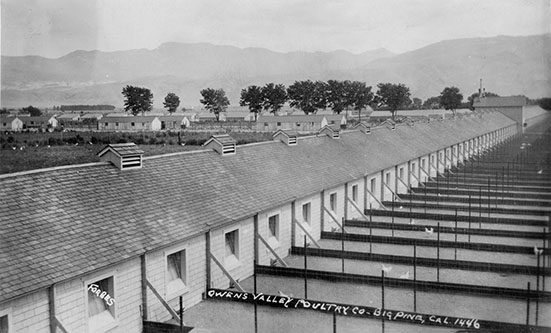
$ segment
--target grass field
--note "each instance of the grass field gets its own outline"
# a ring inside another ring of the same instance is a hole
[[[73,145],[42,147],[44,146],[12,149],[4,149],[0,150],[0,174],[10,173],[51,167],[96,162],[100,161],[97,154],[105,145],[87,145]],[[201,146],[160,145],[140,145],[140,148],[145,151],[145,156],[149,156],[177,152],[201,149]]]
[[[45,133],[1,133],[0,138],[0,174],[17,172],[51,167],[95,162],[99,160],[96,154],[108,143],[116,143],[133,142],[139,145],[145,152],[145,156],[149,156],[177,152],[202,149],[201,145],[215,133],[211,132],[183,132],[179,138],[177,132],[142,132],[138,133],[102,132],[47,132]],[[272,133],[233,132],[229,134],[240,144],[272,140]],[[185,144],[185,146],[179,145],[178,140]]]

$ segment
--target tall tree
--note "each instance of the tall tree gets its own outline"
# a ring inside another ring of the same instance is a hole
[[[372,86],[366,86],[366,82],[355,81],[351,81],[348,86],[345,84],[346,89],[348,90],[347,94],[348,98],[347,107],[350,106],[358,112],[358,121],[361,121],[361,110],[365,109],[373,101],[374,95],[372,91],[371,92]]]
[[[214,113],[217,121],[219,121],[219,117],[221,112],[225,112],[230,103],[229,99],[227,98],[224,89],[217,89],[207,88],[200,91],[203,98],[200,101],[205,107],[209,112]]]
[[[306,114],[315,113],[317,109],[316,105],[315,94],[316,84],[309,80],[304,81],[296,81],[291,85],[287,88],[287,92],[291,107],[295,107],[301,110]]]
[[[264,100],[262,90],[263,89],[257,86],[253,85],[241,90],[240,106],[248,106],[250,111],[254,113],[255,117],[255,121],[256,121],[258,113],[260,113],[262,109]]]
[[[391,114],[394,121],[397,108],[408,106],[411,102],[410,98],[410,93],[409,88],[402,84],[380,83],[376,86],[378,87],[377,96],[377,100],[379,103],[386,104],[390,109]]]
[[[149,89],[140,87],[136,87],[128,85],[122,89],[122,93],[125,98],[124,103],[124,107],[125,111],[129,111],[135,116],[141,113],[144,114],[152,109],[153,101],[153,95]]]
[[[171,92],[167,94],[163,103],[164,107],[167,109],[170,114],[174,113],[180,105],[180,101],[179,97],[175,94]]]
[[[40,116],[42,115],[42,111],[38,108],[34,107],[31,105],[27,106],[29,107],[25,107],[20,110],[22,112],[30,115],[31,116]]]
[[[438,96],[427,98],[423,104],[423,109],[436,109],[440,107],[440,97]]]
[[[316,109],[326,109],[327,107],[327,97],[326,99],[328,86],[326,82],[320,81],[316,81],[314,84],[313,101],[313,105]]]
[[[416,109],[420,109],[423,103],[421,99],[416,97],[415,97],[412,99],[413,103],[413,108]]]
[[[287,92],[285,86],[282,84],[267,83],[262,89],[263,101],[263,109],[268,110],[275,115],[283,106],[287,102],[288,98]]]
[[[335,113],[339,114],[349,106],[350,102],[349,97],[350,81],[346,81],[328,80],[326,88],[326,98],[327,106],[331,108]]]
[[[456,87],[447,87],[440,93],[440,105],[447,110],[451,110],[454,116],[456,114],[456,110],[460,107],[463,99],[463,95],[459,92],[461,91]]]

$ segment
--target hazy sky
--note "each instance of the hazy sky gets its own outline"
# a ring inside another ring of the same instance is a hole
[[[386,48],[393,52],[400,53],[446,39],[503,35],[531,35],[551,32],[551,0],[311,0],[1,0],[1,55],[39,55],[49,57],[59,57],[77,49],[110,51],[143,48],[155,48],[165,42],[205,42],[243,47],[262,47],[277,51],[329,51],[342,49],[357,53],[378,48]]]

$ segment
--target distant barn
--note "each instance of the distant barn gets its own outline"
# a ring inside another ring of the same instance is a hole
[[[53,116],[31,116],[27,117],[21,117],[21,121],[22,120],[24,124],[24,128],[30,129],[34,128],[35,129],[52,129],[57,127],[58,125],[58,120]]]
[[[66,123],[75,122],[79,121],[81,117],[80,114],[70,113],[66,113],[68,114],[63,114],[56,117],[57,120],[60,125],[65,125]]]
[[[508,96],[504,97],[484,97],[475,99],[473,106],[476,111],[498,111],[504,114],[508,117],[516,121],[520,129],[531,125],[537,122],[547,115],[549,113],[537,105],[527,105],[527,99],[523,96]]]
[[[160,130],[162,124],[158,116],[127,116],[125,117],[105,117],[101,119],[98,123],[98,130],[102,131],[153,131]]]
[[[190,122],[186,116],[182,115],[168,115],[166,116],[160,116],[158,117],[161,122],[161,129],[164,130],[164,129],[171,130],[178,130],[183,129],[190,126]]]
[[[315,132],[326,126],[334,126],[342,128],[346,128],[347,121],[345,115],[290,115],[286,116],[259,116],[257,122],[257,131],[264,131],[291,130],[301,132]]]
[[[0,130],[3,131],[19,131],[23,129],[23,121],[17,117],[9,117],[1,116],[0,119]]]

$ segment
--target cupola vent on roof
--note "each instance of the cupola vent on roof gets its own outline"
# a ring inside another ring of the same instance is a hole
[[[330,137],[334,139],[339,139],[340,137],[340,129],[335,128],[331,127],[328,125],[327,125],[320,129],[319,134],[325,134]]]
[[[406,117],[404,121],[406,124],[412,127],[415,125],[415,121],[410,117]]]
[[[141,168],[142,164],[142,157],[144,153],[136,144],[132,143],[123,143],[119,144],[110,144],[103,148],[98,154],[101,161],[108,161],[115,165],[121,170],[133,169],[137,168]]]
[[[298,133],[294,131],[285,131],[281,129],[274,133],[273,138],[276,141],[280,141],[284,143],[289,146],[297,145],[298,141]]]
[[[381,125],[386,127],[387,128],[391,130],[394,130],[396,128],[396,124],[393,120],[389,119],[386,119]]]
[[[232,137],[227,134],[222,134],[220,135],[212,135],[210,139],[205,142],[203,146],[207,148],[213,149],[222,155],[230,155],[236,153],[236,141]]]
[[[370,134],[371,132],[371,127],[368,125],[364,123],[357,123],[354,127],[354,129],[360,130],[362,132],[366,134]]]

